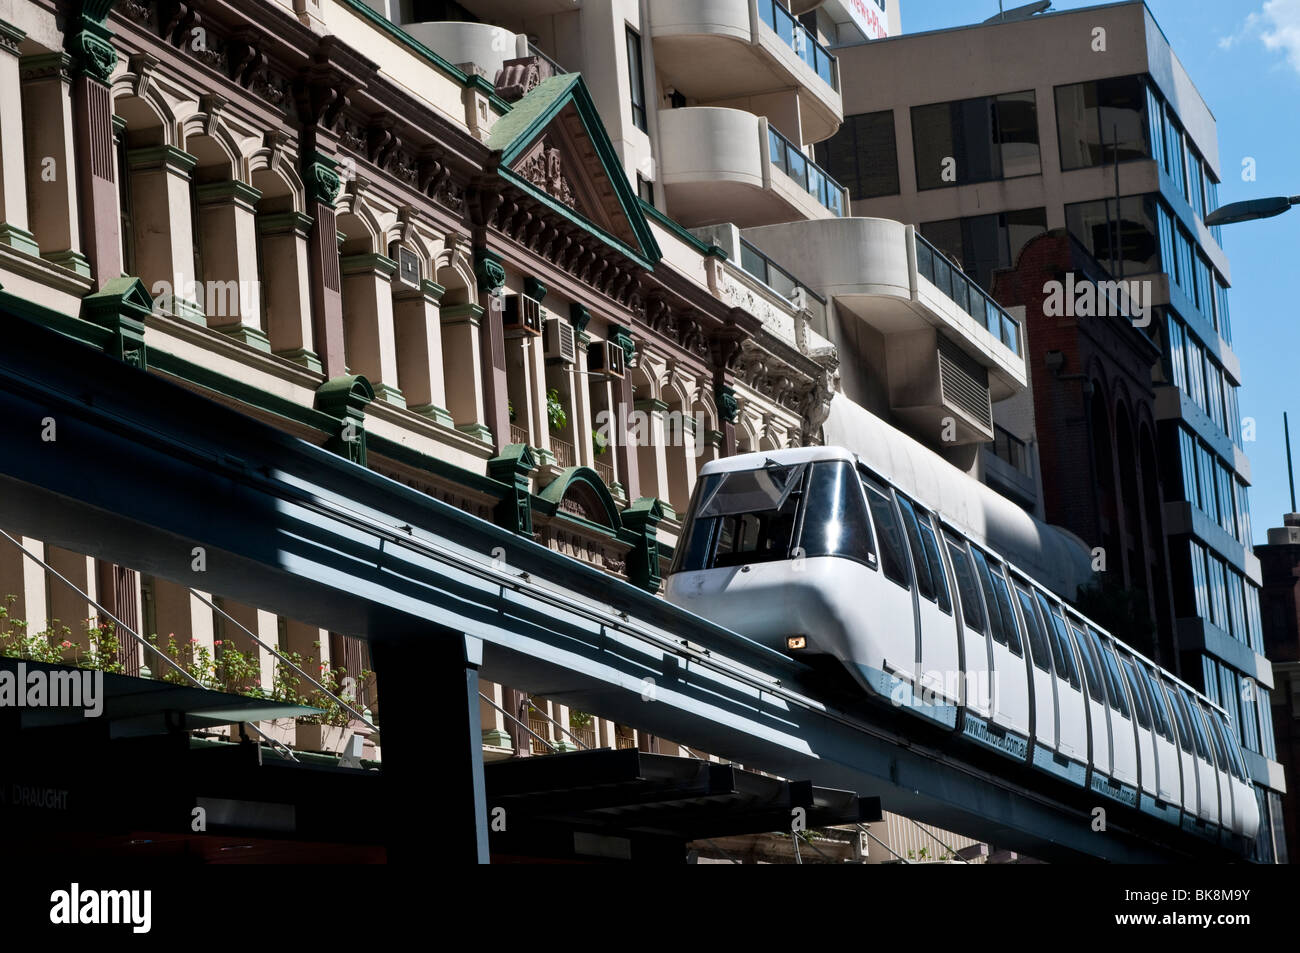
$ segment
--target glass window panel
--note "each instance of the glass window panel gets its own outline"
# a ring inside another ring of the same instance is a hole
[[[882,567],[886,577],[905,588],[910,588],[910,576],[907,568],[908,558],[898,517],[891,500],[884,490],[873,483],[863,480],[868,503],[881,543],[881,555]]]
[[[806,556],[839,556],[860,561],[876,568],[875,546],[858,480],[852,464],[843,461],[831,462],[814,463],[808,489],[800,545]]]

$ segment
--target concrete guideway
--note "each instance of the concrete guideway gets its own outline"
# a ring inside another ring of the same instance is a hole
[[[485,860],[487,840],[477,689],[479,673],[775,774],[881,797],[885,809],[1047,859],[1170,860],[1216,852],[1212,845],[1181,839],[1175,830],[1155,839],[1127,830],[1116,815],[1105,833],[1093,833],[1085,803],[1068,805],[826,704],[804,666],[583,564],[30,322],[6,314],[10,335],[0,357],[0,434],[8,451],[0,457],[0,526],[187,585],[200,582],[190,568],[194,546],[207,550],[200,587],[319,626],[369,639],[384,695],[385,772],[439,822],[419,825],[396,810],[389,842],[411,857],[432,846]],[[438,785],[428,786],[429,724],[440,725]],[[55,421],[56,439],[42,440],[44,421]]]

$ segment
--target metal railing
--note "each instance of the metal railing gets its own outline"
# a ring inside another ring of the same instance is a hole
[[[552,435],[550,440],[551,449],[555,456],[557,465],[563,468],[571,467],[575,465],[576,456],[574,444],[558,438]]]
[[[918,273],[932,283],[963,310],[983,326],[1017,356],[1021,354],[1020,323],[980,288],[977,283],[920,234],[917,230],[915,234]]]
[[[570,71],[561,66],[558,62],[535,46],[531,37],[529,39],[529,55],[537,57],[547,63],[553,69],[553,75],[567,75]]]
[[[771,163],[796,182],[822,205],[838,217],[845,215],[845,203],[843,187],[782,134],[769,124],[768,129],[768,142]]]
[[[592,463],[594,468],[607,487],[612,485],[615,481],[613,468],[611,464],[597,460]]]
[[[530,443],[530,435],[527,428],[511,423],[510,430],[511,442],[513,443],[526,445]]]
[[[801,24],[787,8],[775,0],[757,0],[760,20],[770,29],[834,90],[839,91],[839,76],[837,59],[827,48],[818,42],[814,34]]]

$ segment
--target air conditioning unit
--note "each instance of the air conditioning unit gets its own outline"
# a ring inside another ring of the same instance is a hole
[[[542,335],[541,306],[539,301],[523,294],[510,294],[505,296],[505,306],[503,314],[503,325],[506,330],[534,336]]]
[[[571,365],[576,359],[576,345],[574,328],[569,322],[559,317],[546,318],[544,323],[545,331],[544,355],[547,361],[556,361]]]
[[[609,377],[622,379],[625,375],[625,355],[622,347],[613,341],[599,341],[592,343],[589,349],[589,367],[591,371],[603,373]]]

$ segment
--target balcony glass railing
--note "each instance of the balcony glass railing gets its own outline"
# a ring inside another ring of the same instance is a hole
[[[817,41],[815,36],[794,17],[788,9],[775,0],[757,0],[760,19],[766,25],[834,90],[839,91],[837,58]]]
[[[983,326],[1017,356],[1021,355],[1020,324],[980,288],[978,284],[950,261],[918,232],[915,232],[918,272]]]
[[[824,305],[826,299],[810,289],[791,274],[770,259],[749,242],[742,238],[740,242],[740,251],[739,264],[743,270],[789,301],[794,297],[797,288],[803,288],[807,295]]]
[[[769,124],[769,146],[771,162],[799,184],[822,205],[839,218],[845,214],[844,192],[842,186],[805,155],[789,140]]]

